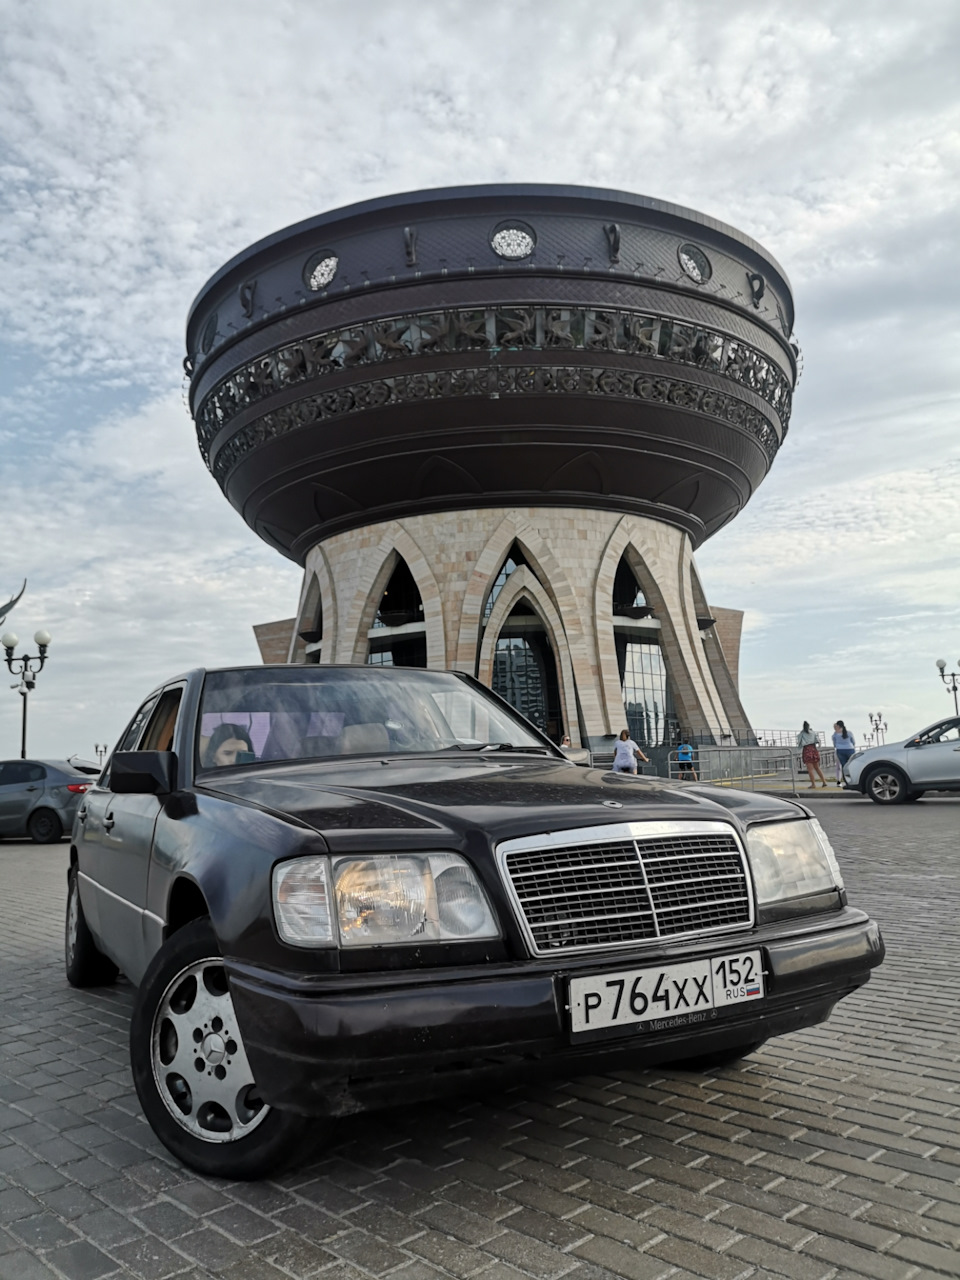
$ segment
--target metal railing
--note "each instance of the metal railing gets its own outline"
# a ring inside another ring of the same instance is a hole
[[[801,752],[795,747],[762,745],[755,747],[699,747],[692,762],[669,760],[669,777],[676,779],[697,781],[744,790],[784,792],[796,795],[807,778],[806,766],[802,763]],[[821,769],[829,782],[835,779],[836,759],[833,747],[820,750]]]

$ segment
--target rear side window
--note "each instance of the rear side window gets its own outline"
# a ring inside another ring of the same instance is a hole
[[[3,765],[0,775],[0,785],[22,784],[43,781],[46,777],[46,769],[38,763],[26,761],[14,761]]]
[[[154,695],[145,702],[138,711],[117,746],[116,750],[123,751],[134,750],[143,730],[145,723],[159,700],[159,695]]]
[[[164,691],[152,714],[141,744],[141,750],[171,751],[173,747],[175,727],[183,690],[179,687]]]

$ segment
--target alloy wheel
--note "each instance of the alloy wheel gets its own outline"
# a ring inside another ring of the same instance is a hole
[[[223,1143],[234,1142],[255,1130],[271,1111],[260,1098],[242,1042],[221,958],[212,956],[187,965],[168,985],[155,1012],[151,1037],[151,1061],[156,1088],[170,1115],[186,1132],[206,1142]]]

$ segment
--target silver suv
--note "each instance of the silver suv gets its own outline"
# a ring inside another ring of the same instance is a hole
[[[936,723],[901,742],[874,747],[856,752],[842,769],[846,788],[858,790],[879,804],[893,804],[917,800],[928,790],[960,790],[960,717],[955,716]]]

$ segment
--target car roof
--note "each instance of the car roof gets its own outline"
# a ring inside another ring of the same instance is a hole
[[[28,764],[39,764],[49,768],[54,768],[66,773],[84,774],[84,770],[77,767],[70,762],[65,760],[40,759],[32,757],[24,759],[17,757],[0,760],[0,765],[19,763]]]
[[[365,663],[332,663],[326,664],[286,663],[253,663],[209,668],[198,667],[171,676],[156,683],[150,693],[158,692],[166,687],[191,678],[215,674],[248,671],[252,672],[295,671],[302,675],[319,676],[326,672],[340,670],[353,670],[395,678],[412,672],[463,677],[465,673],[447,668],[425,668],[382,666]]]

